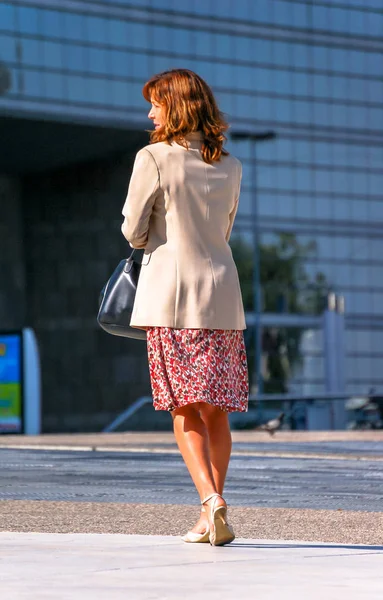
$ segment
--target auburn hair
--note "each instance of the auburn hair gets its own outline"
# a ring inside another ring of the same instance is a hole
[[[189,133],[200,131],[203,137],[201,151],[203,160],[209,164],[220,160],[222,155],[228,155],[227,151],[222,148],[226,138],[224,132],[228,129],[228,125],[219,109],[211,89],[205,81],[193,71],[186,69],[174,69],[157,74],[145,83],[142,92],[145,99],[149,102],[154,101],[165,108],[165,125],[158,130],[151,131],[150,138],[150,143],[176,141],[187,148],[185,137]]]

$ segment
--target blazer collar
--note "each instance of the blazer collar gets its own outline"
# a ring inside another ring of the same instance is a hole
[[[201,149],[202,139],[203,139],[202,132],[200,131],[195,131],[186,135],[184,139],[186,140],[188,148],[197,149]],[[177,145],[183,147],[182,145],[175,141],[171,142],[172,145]]]

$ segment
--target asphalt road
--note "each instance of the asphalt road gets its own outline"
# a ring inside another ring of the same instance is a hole
[[[273,456],[259,456],[256,452],[268,450],[267,444],[237,444],[231,463],[225,497],[230,505],[266,508],[322,509],[352,511],[383,511],[383,442],[336,442],[323,444],[278,444],[278,449],[270,443]],[[181,459],[174,451],[156,448],[156,452],[122,452],[41,450],[0,448],[0,500],[35,500],[85,502],[169,504],[189,505],[198,503],[198,498]],[[285,457],[286,452],[296,452],[296,456]]]

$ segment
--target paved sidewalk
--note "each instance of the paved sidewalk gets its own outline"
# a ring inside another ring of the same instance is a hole
[[[7,600],[177,600],[222,600],[238,598],[242,600],[362,600],[381,600],[383,593],[382,567],[383,563],[383,546],[348,546],[273,540],[240,539],[225,548],[213,548],[206,544],[194,545],[184,544],[177,538],[161,536],[74,534],[28,534],[0,533],[0,565],[1,597]]]

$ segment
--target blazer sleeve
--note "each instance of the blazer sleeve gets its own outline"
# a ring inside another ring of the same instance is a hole
[[[229,242],[233,227],[238,208],[240,191],[241,182],[242,174],[242,167],[240,163],[239,165],[238,176],[238,181],[236,197],[234,205],[229,215],[229,223],[228,228],[226,234],[226,241]]]
[[[137,153],[133,168],[132,174],[126,199],[122,211],[122,213],[125,218],[122,224],[121,229],[124,236],[133,248],[141,249],[145,248],[148,239],[149,223],[160,183],[158,167],[150,151],[144,148]]]

